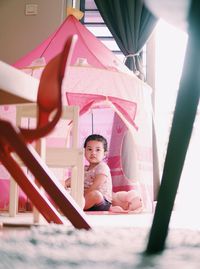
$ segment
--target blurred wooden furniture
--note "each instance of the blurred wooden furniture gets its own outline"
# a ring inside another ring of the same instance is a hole
[[[71,169],[71,177],[72,181],[71,190],[71,195],[81,208],[83,208],[83,199],[84,165],[84,153],[82,148],[78,148],[78,130],[79,108],[78,106],[67,106],[63,108],[61,119],[66,120],[66,127],[68,124],[68,130],[66,130],[66,139],[71,141],[64,147],[49,147],[44,137],[36,141],[35,148],[38,153],[46,164],[51,168],[60,168],[64,169],[69,168]],[[19,128],[25,118],[30,124],[31,120],[36,120],[37,116],[37,105],[33,103],[27,104],[16,104],[16,124]],[[9,211],[9,215],[13,217],[16,215],[18,206],[18,189],[17,184],[13,178],[11,178],[10,185],[10,196]],[[34,214],[34,222],[39,222],[39,217],[37,211]],[[18,162],[20,165],[24,165],[19,159]]]
[[[67,40],[62,52],[49,61],[42,73],[37,93],[37,106],[38,110],[37,119],[37,126],[33,129],[18,128],[14,126],[8,121],[0,119],[0,160],[1,162],[29,198],[33,204],[49,223],[53,222],[59,224],[68,223],[65,217],[70,221],[75,228],[82,229],[90,229],[91,227],[87,220],[87,216],[70,195],[57,180],[43,160],[30,144],[31,143],[46,136],[52,131],[62,115],[62,99],[61,95],[62,83],[64,76],[66,76],[73,52],[77,40],[77,36],[71,36]],[[28,175],[25,174],[11,152],[15,152],[18,157],[19,157],[48,195],[48,196],[43,193]],[[0,87],[1,89],[6,90],[6,84],[4,88]],[[12,80],[12,75],[9,79]],[[9,85],[9,80],[6,81]],[[29,89],[27,86],[27,93]]]
[[[39,82],[39,80],[31,76],[26,76],[28,75],[10,65],[4,62],[0,61],[0,105],[13,104],[28,103],[33,102],[37,102],[37,97]]]

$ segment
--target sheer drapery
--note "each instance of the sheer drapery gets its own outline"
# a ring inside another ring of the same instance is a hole
[[[158,200],[150,233],[146,253],[150,254],[160,253],[165,247],[165,242],[167,237],[170,220],[182,172],[186,156],[188,153],[188,148],[193,129],[195,119],[199,103],[200,93],[200,82],[199,78],[200,60],[199,52],[200,42],[200,2],[197,0],[192,0],[187,21],[188,25],[188,42],[180,84],[176,101],[175,110],[170,133],[167,150],[159,193],[158,194]],[[191,182],[190,177],[196,176],[192,170],[193,173],[189,174],[187,180]],[[186,218],[188,212],[186,208]]]
[[[148,39],[154,28],[156,24],[157,19],[152,15],[144,5],[142,0],[94,0],[99,11],[106,24],[116,41],[120,49],[125,56],[125,63],[139,78],[144,79],[144,73],[142,65],[142,49],[144,45]]]

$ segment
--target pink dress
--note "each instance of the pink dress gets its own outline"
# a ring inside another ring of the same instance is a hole
[[[108,166],[105,162],[104,163],[103,161],[98,164],[92,169],[88,170],[88,166],[85,166],[84,188],[86,189],[90,187],[93,184],[95,176],[101,174],[105,175],[106,176],[106,180],[105,181],[99,188],[99,190],[108,201],[111,202],[112,200],[112,180],[109,167]]]

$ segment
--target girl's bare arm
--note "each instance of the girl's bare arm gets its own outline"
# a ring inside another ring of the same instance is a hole
[[[106,181],[107,176],[103,174],[100,174],[96,175],[93,183],[90,187],[84,190],[84,192],[85,194],[91,191],[95,190],[99,190],[100,186]]]

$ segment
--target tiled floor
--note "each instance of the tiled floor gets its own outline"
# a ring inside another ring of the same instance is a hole
[[[152,218],[152,214],[86,214],[89,223],[93,226],[104,226],[109,227],[107,226],[129,227],[146,227],[150,226]],[[0,213],[0,221],[1,225],[17,227],[18,226],[27,226],[34,225],[33,222],[33,215],[30,213],[19,213],[14,217],[9,217],[8,213]],[[48,225],[48,224],[42,216],[41,216],[39,225]],[[71,225],[70,222],[69,225]]]
[[[92,227],[100,226],[104,226],[109,227],[109,226],[118,227],[141,227],[150,228],[152,223],[153,218],[153,214],[147,213],[143,213],[145,214],[139,213],[141,214],[87,214],[87,218]],[[171,228],[181,228],[185,229],[186,228],[198,230],[200,229],[200,216],[191,211],[192,212],[186,212],[179,210],[181,211],[174,211],[171,216],[170,225]],[[18,213],[15,218],[9,217],[8,213],[0,213],[0,226],[11,226],[15,227],[19,226],[29,226],[33,225],[33,215],[30,213]],[[40,225],[48,225],[48,224],[41,215],[40,221]],[[70,221],[68,225],[71,225]]]

